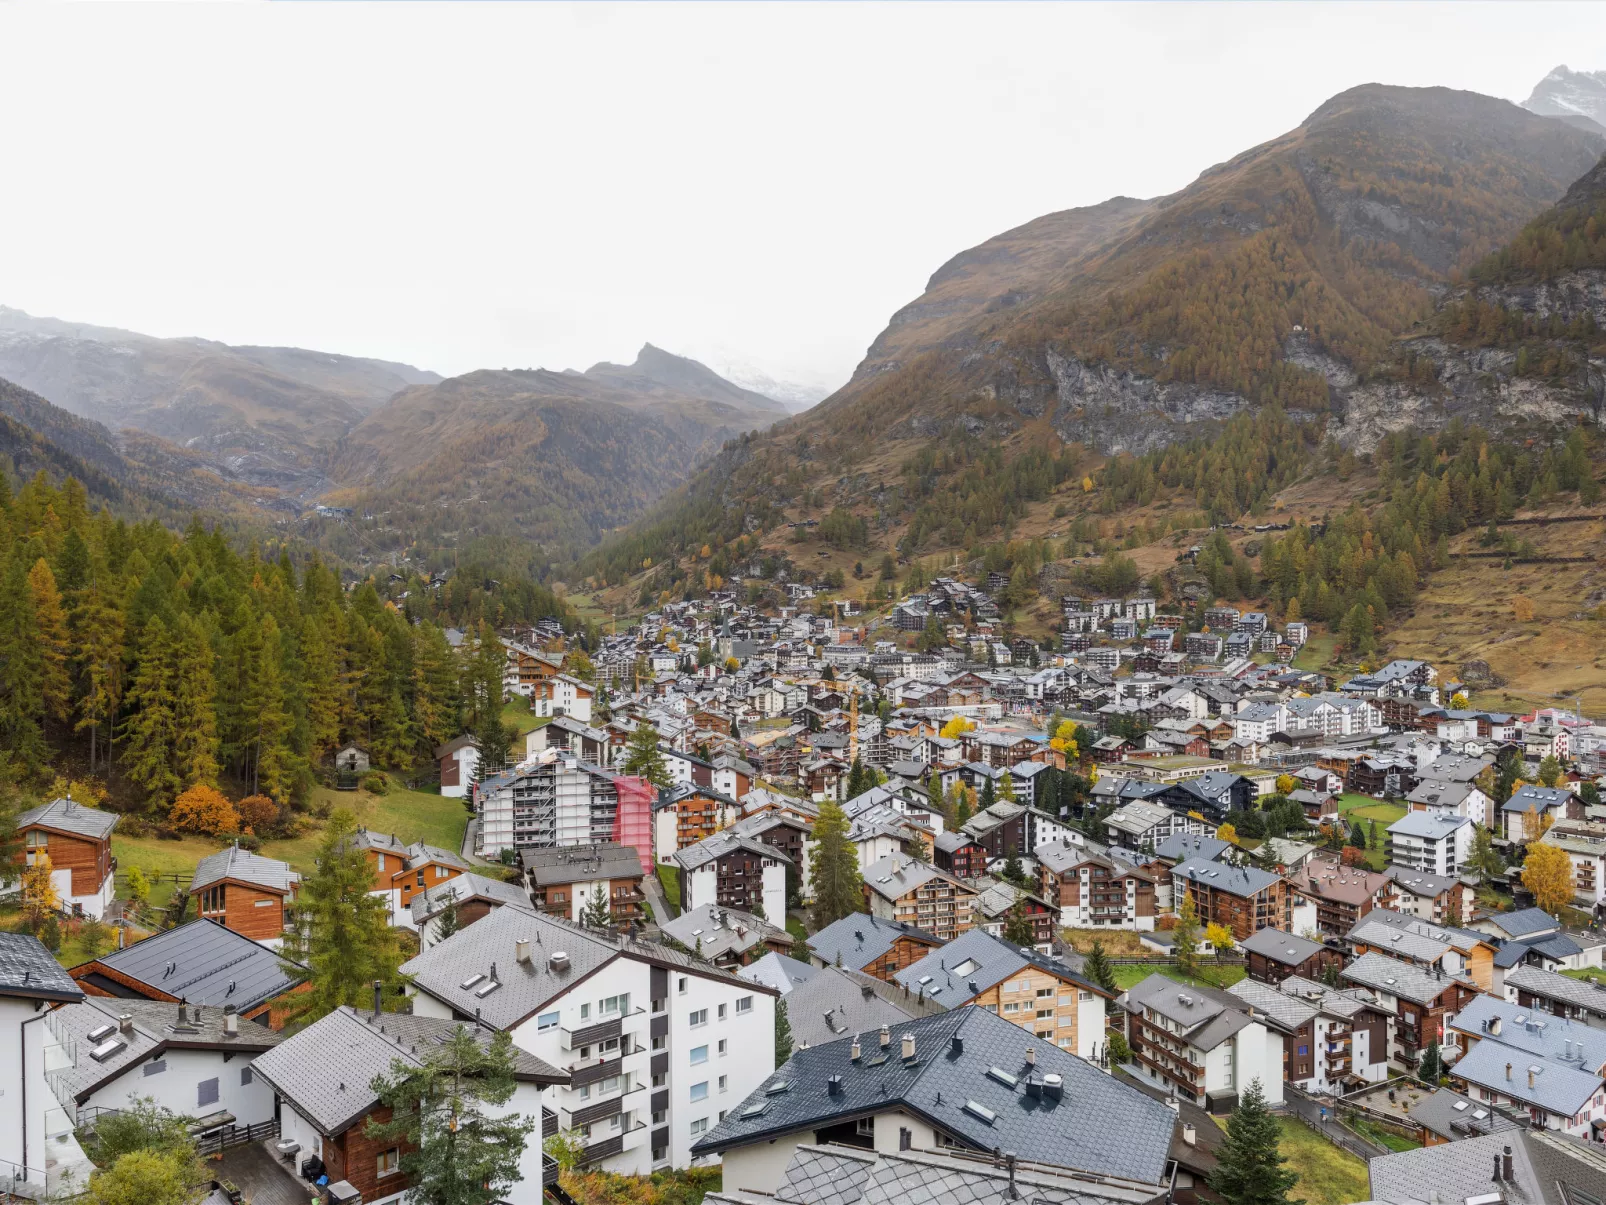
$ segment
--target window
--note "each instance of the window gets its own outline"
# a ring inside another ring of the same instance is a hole
[[[660,1072],[651,1075],[651,1083],[653,1088],[661,1088],[665,1086],[666,1082],[666,1072]]]
[[[225,911],[225,894],[223,885],[219,884],[204,889],[201,897],[200,912],[204,914],[209,913],[217,913]]]
[[[580,1086],[579,1091],[581,1101],[588,1101],[591,1096],[591,1085],[587,1084]]]
[[[652,1112],[651,1117],[651,1123],[655,1126],[666,1123],[667,1119],[667,1110],[657,1110]]]
[[[1052,987],[1040,988],[1036,990],[1035,995],[1038,998],[1053,997],[1055,989]]]
[[[691,1065],[699,1065],[707,1062],[708,1058],[708,1045],[702,1045],[692,1049],[690,1053],[690,1061]]]
[[[717,1052],[720,1057],[724,1057],[727,1052],[727,1039],[719,1039],[717,1046]]]
[[[658,1035],[651,1038],[651,1050],[654,1052],[660,1052],[666,1050],[667,1046],[667,1035]]]
[[[874,1117],[859,1118],[855,1126],[855,1131],[858,1136],[874,1138]]]
[[[668,1158],[668,1148],[665,1146],[654,1146],[652,1150],[652,1157],[654,1164],[667,1162]]]
[[[254,1081],[253,1068],[249,1066],[245,1066],[241,1071],[240,1081],[242,1086],[251,1085]]]
[[[901,1151],[907,1151],[912,1149],[912,1133],[908,1128],[900,1127],[899,1132],[899,1145],[898,1149]]]
[[[1018,1012],[1020,1007],[1019,1002],[1006,1002],[1003,1007],[1005,1014],[1013,1014]]]
[[[690,1013],[689,1020],[690,1025],[693,1029],[707,1024],[708,1016],[706,1009],[699,1009]]]
[[[1082,1003],[1086,1003],[1091,1001],[1094,994],[1086,990],[1080,990],[1078,993],[1078,1001]]]
[[[399,1152],[397,1148],[391,1148],[378,1154],[376,1158],[376,1172],[378,1177],[383,1178],[396,1173],[399,1169]]]
[[[736,1011],[737,1015],[742,1015],[752,1011],[753,1003],[753,996],[749,995],[738,998],[736,1002]]]
[[[219,1099],[219,1079],[215,1078],[199,1081],[197,1085],[197,1106],[203,1106],[215,1104]]]
[[[721,1002],[717,1007],[717,1019],[722,1021],[727,1018],[727,1005]]]
[[[582,1003],[580,1007],[580,1019],[583,1021],[588,1020],[590,1016],[590,1003]]]
[[[727,1083],[728,1077],[724,1075],[720,1075],[717,1081],[717,1091],[724,1094],[727,1090]]]
[[[448,868],[438,865],[435,868],[435,875],[438,880],[444,880],[448,875]]]
[[[667,1008],[667,1000],[663,998],[653,998],[650,1003],[652,1013],[656,1014],[664,1012]]]
[[[417,887],[422,888],[426,886],[426,870],[420,869],[416,875],[416,883]]]
[[[560,1020],[560,1013],[555,1011],[537,1016],[537,1032],[545,1032],[558,1028]]]
[[[151,1076],[161,1074],[167,1070],[165,1060],[154,1060],[144,1065],[143,1070],[143,1076]]]
[[[603,1079],[600,1083],[598,1088],[599,1094],[606,1095],[618,1091],[621,1083],[621,1076],[612,1076]]]
[[[696,1102],[705,1100],[708,1094],[708,1090],[709,1086],[707,1080],[691,1085],[689,1101]]]
[[[678,994],[685,995],[688,990],[688,977],[679,975],[677,988]]]
[[[1308,1055],[1309,1051],[1309,1047],[1308,1044],[1302,1044],[1298,1046],[1298,1055],[1303,1056]]]
[[[606,997],[599,1004],[599,1016],[606,1017],[616,1014],[623,1014],[629,1012],[629,993]]]
[[[689,1133],[694,1137],[701,1135],[707,1130],[707,1118],[699,1118],[691,1121],[689,1127]]]

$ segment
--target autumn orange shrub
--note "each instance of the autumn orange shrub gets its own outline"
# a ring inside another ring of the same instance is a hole
[[[170,824],[177,830],[212,836],[239,833],[241,826],[240,816],[234,805],[217,789],[202,783],[185,790],[175,801],[169,815]]]

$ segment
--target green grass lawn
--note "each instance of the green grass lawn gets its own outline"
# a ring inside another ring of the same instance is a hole
[[[1312,632],[1307,641],[1296,654],[1291,663],[1295,668],[1310,671],[1320,671],[1331,663],[1337,639],[1334,634],[1323,632]]]
[[[795,944],[791,955],[805,962],[807,952],[806,945],[809,934],[802,920],[788,913],[785,926],[788,932],[794,939]]]
[[[1290,1195],[1304,1200],[1307,1205],[1350,1205],[1354,1202],[1369,1200],[1370,1195],[1369,1180],[1365,1162],[1312,1131],[1296,1118],[1283,1116],[1280,1120],[1282,1131],[1280,1150],[1287,1160],[1289,1168],[1299,1174],[1299,1181]]]
[[[1422,1144],[1415,1140],[1405,1137],[1379,1125],[1358,1118],[1349,1126],[1363,1137],[1396,1153],[1419,1149]]]
[[[657,876],[667,898],[676,915],[681,912],[681,897],[678,867],[660,863],[656,867]]]
[[[505,702],[502,712],[503,723],[514,729],[517,734],[518,742],[516,751],[518,758],[524,757],[523,738],[528,732],[549,722],[549,718],[532,715],[528,700],[521,695],[514,695]]]
[[[60,925],[62,940],[61,948],[55,955],[61,966],[70,968],[97,957],[116,948],[116,931],[109,926],[102,926],[98,940],[90,941],[90,935],[79,922],[63,921]],[[20,907],[13,901],[0,906],[0,931],[17,932],[23,928],[23,917]],[[143,930],[135,929],[130,933],[129,940],[137,940],[147,935]]]
[[[315,808],[322,803],[352,811],[358,824],[377,831],[392,833],[408,844],[418,840],[453,851],[459,851],[469,815],[460,800],[444,798],[436,792],[406,789],[393,777],[390,792],[382,796],[363,790],[348,792],[316,787],[310,799]],[[112,849],[121,876],[136,865],[147,874],[191,874],[200,859],[224,847],[224,841],[192,836],[175,841],[153,837],[123,837],[113,832]],[[310,872],[323,832],[323,823],[318,823],[298,837],[263,842],[262,854],[284,860],[301,873]],[[151,904],[165,907],[176,887],[172,881],[152,883]]]
[[[1245,967],[1236,965],[1212,966],[1206,958],[1199,964],[1199,973],[1194,979],[1183,975],[1174,964],[1161,964],[1152,966],[1130,965],[1117,965],[1112,968],[1117,987],[1124,991],[1157,972],[1182,984],[1190,986],[1204,986],[1224,989],[1242,980],[1246,974]]]
[[[1595,967],[1572,970],[1561,970],[1561,974],[1586,982],[1592,978],[1599,980],[1606,984],[1606,968]]]

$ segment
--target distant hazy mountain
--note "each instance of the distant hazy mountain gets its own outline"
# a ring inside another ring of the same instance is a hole
[[[374,409],[403,388],[440,381],[439,375],[404,364],[284,347],[234,347],[198,338],[161,339],[129,331],[33,316],[0,306],[0,375],[65,409],[113,428],[130,428],[164,438],[214,462],[220,471],[239,481],[307,495],[322,487],[321,455]]]
[[[1559,117],[1583,128],[1606,133],[1606,71],[1573,71],[1564,64],[1556,68],[1537,84],[1529,98],[1523,102],[1523,107],[1540,115]]]
[[[660,396],[683,399],[694,398],[717,404],[778,415],[786,413],[786,407],[771,397],[743,387],[721,376],[700,362],[667,352],[649,343],[643,345],[634,363],[627,366],[602,361],[580,375],[644,397]]]

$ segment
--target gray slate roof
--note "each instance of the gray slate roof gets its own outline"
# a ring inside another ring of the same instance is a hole
[[[1166,1106],[1119,1082],[1080,1059],[979,1008],[969,1007],[893,1026],[888,1052],[870,1040],[857,1063],[850,1058],[851,1037],[799,1051],[692,1149],[695,1155],[717,1152],[858,1117],[901,1109],[926,1119],[973,1150],[1013,1150],[1020,1158],[1158,1184],[1165,1168],[1175,1117]],[[1063,1099],[1058,1102],[1026,1094],[1025,1078],[1029,1070],[1040,1076],[1052,1073],[1063,1076]],[[916,1058],[908,1063],[899,1056],[904,1033],[916,1038]],[[829,1095],[827,1079],[840,1076],[841,1095]],[[1017,1081],[1012,1085],[988,1074],[995,1067]],[[989,1112],[990,1119],[966,1110],[970,1101]],[[1035,1069],[1024,1061],[1028,1046],[1036,1051]],[[952,1038],[961,1037],[963,1051],[954,1050]]]
[[[1408,1108],[1408,1116],[1426,1129],[1448,1140],[1454,1141],[1480,1133],[1491,1133],[1521,1128],[1520,1123],[1491,1106],[1447,1089],[1438,1089]]]
[[[531,900],[524,888],[518,884],[490,878],[470,871],[430,887],[413,895],[409,906],[414,923],[418,924],[442,910],[452,899],[460,903],[474,899],[482,899],[501,905],[511,904],[528,908]]]
[[[284,1034],[252,1021],[238,1021],[235,1036],[226,1034],[223,1008],[188,1006],[181,1022],[179,1005],[168,1002],[124,998],[89,997],[52,1012],[50,1023],[57,1035],[66,1038],[62,1048],[76,1058],[73,1064],[48,1073],[52,1088],[61,1096],[69,1094],[81,1103],[89,1094],[132,1067],[173,1048],[204,1049],[258,1053],[271,1049],[284,1039]],[[126,1013],[132,1020],[131,1030],[112,1035],[127,1046],[101,1062],[90,1058],[90,1052],[96,1045],[87,1035],[107,1025],[114,1025]]]
[[[790,946],[793,939],[788,932],[749,913],[709,903],[670,919],[660,926],[663,933],[704,958],[714,961],[727,954],[740,954],[769,942],[779,942]]]
[[[811,953],[827,965],[840,964],[851,969],[861,969],[888,953],[899,939],[907,937],[934,948],[942,944],[938,938],[913,926],[859,912],[837,920],[809,938],[807,944]]]
[[[378,1101],[370,1083],[378,1076],[390,1074],[395,1063],[421,1067],[430,1049],[450,1036],[462,1022],[389,1013],[377,1017],[343,1006],[254,1060],[254,1070],[326,1136],[337,1135],[362,1118]],[[544,1084],[568,1082],[569,1074],[516,1047],[517,1077]],[[470,1025],[470,1030],[485,1045],[494,1037],[490,1030]]]
[[[1210,1051],[1251,1023],[1246,1002],[1228,993],[1181,985],[1160,973],[1154,973],[1127,991],[1125,1007],[1131,1012],[1148,1009],[1176,1023],[1181,1027],[1181,1037],[1189,1044],[1203,1051]]]
[[[1423,967],[1376,952],[1370,952],[1360,957],[1343,969],[1341,977],[1353,983],[1420,1004],[1430,1004],[1455,981],[1449,978],[1437,978]]]
[[[877,860],[863,870],[863,880],[865,887],[889,900],[897,900],[937,878],[956,885],[961,885],[959,880],[927,863],[916,862],[906,854],[892,854]]]
[[[155,934],[124,949],[101,956],[96,962],[168,996],[203,1005],[233,1004],[242,1013],[271,1000],[302,981],[301,976],[288,976],[278,953],[211,920],[201,919]]]
[[[1523,966],[1512,970],[1504,978],[1505,986],[1518,988],[1543,997],[1585,1009],[1599,1017],[1606,1017],[1606,988],[1535,966]]]
[[[1396,1205],[1436,1201],[1459,1202],[1485,1194],[1496,1188],[1492,1181],[1493,1162],[1509,1144],[1513,1152],[1513,1178],[1523,1191],[1520,1200],[1536,1204],[1545,1201],[1521,1136],[1504,1131],[1375,1158],[1368,1165],[1372,1199]]]
[[[996,984],[1017,974],[1034,970],[1045,972],[1108,998],[1108,992],[1074,973],[1068,965],[1027,948],[1013,945],[974,927],[916,962],[896,972],[892,980],[918,996],[929,996],[950,1009],[958,1007]]]
[[[1298,966],[1325,948],[1322,943],[1269,926],[1259,930],[1239,944],[1244,950],[1258,954],[1284,966]]]
[[[503,906],[401,965],[402,973],[411,977],[413,986],[467,1016],[481,1017],[487,1026],[505,1030],[519,1024],[584,976],[622,955],[729,983],[747,982],[702,960],[656,944],[640,942],[594,930],[519,906]],[[516,941],[531,941],[531,961],[518,962]],[[566,967],[553,969],[550,957],[559,951],[568,955]],[[491,981],[501,985],[484,995],[479,995]],[[473,976],[483,976],[466,988],[461,986]]]
[[[0,931],[0,995],[39,1000],[74,1001],[82,998],[84,993],[38,939],[29,934]]]
[[[1533,907],[1509,912],[1496,914],[1488,918],[1488,923],[1499,929],[1503,935],[1512,938],[1519,938],[1550,931],[1559,927],[1556,919],[1537,907]]]
[[[614,843],[587,846],[521,850],[522,864],[534,884],[541,887],[607,879],[634,879],[642,876],[639,854],[635,848]]]
[[[67,799],[58,799],[20,813],[17,818],[16,827],[19,832],[32,826],[41,826],[63,832],[100,840],[108,837],[120,818],[116,813],[107,812]]]
[[[737,974],[745,980],[773,988],[785,997],[796,987],[820,973],[821,969],[790,956],[771,951],[746,966],[737,969]]]
[[[1193,860],[1217,861],[1232,847],[1231,843],[1214,837],[1197,834],[1177,833],[1155,846],[1155,857],[1177,863]]]
[[[285,862],[256,854],[231,844],[224,849],[201,859],[197,864],[191,887],[192,892],[226,879],[249,883],[280,893],[287,893],[302,877]]]
[[[1606,1031],[1519,1005],[1493,996],[1479,994],[1454,1016],[1451,1027],[1480,1039],[1492,1039],[1532,1057],[1575,1060],[1580,1052],[1588,1064],[1596,1068],[1606,1065]],[[1500,1033],[1494,1036],[1483,1027],[1498,1018]]]
[[[1241,897],[1248,898],[1281,882],[1281,876],[1249,866],[1235,867],[1222,863],[1193,858],[1176,866],[1172,872],[1174,885],[1186,880],[1193,880],[1217,890],[1222,890]]]
[[[1451,877],[1436,875],[1410,867],[1391,863],[1383,872],[1401,891],[1423,898],[1437,898],[1457,885],[1459,880]]]
[[[1453,1064],[1453,1075],[1471,1084],[1488,1088],[1528,1105],[1535,1105],[1565,1117],[1572,1117],[1583,1109],[1602,1087],[1602,1077],[1575,1064],[1566,1064],[1554,1059],[1534,1058],[1498,1039],[1485,1037]],[[1505,1075],[1508,1065],[1511,1069],[1510,1079]]]
[[[744,836],[732,829],[725,829],[673,854],[673,860],[684,870],[690,872],[731,853],[744,850],[749,853],[774,859],[784,864],[790,864],[791,859],[778,849],[752,837]]]
[[[921,998],[901,986],[889,984],[857,971],[831,967],[817,970],[809,979],[793,986],[785,998],[794,1045],[821,1045],[855,1033],[871,1034],[883,1025],[895,1026],[913,1017],[931,1015],[945,1011],[943,1006],[930,998]]]

